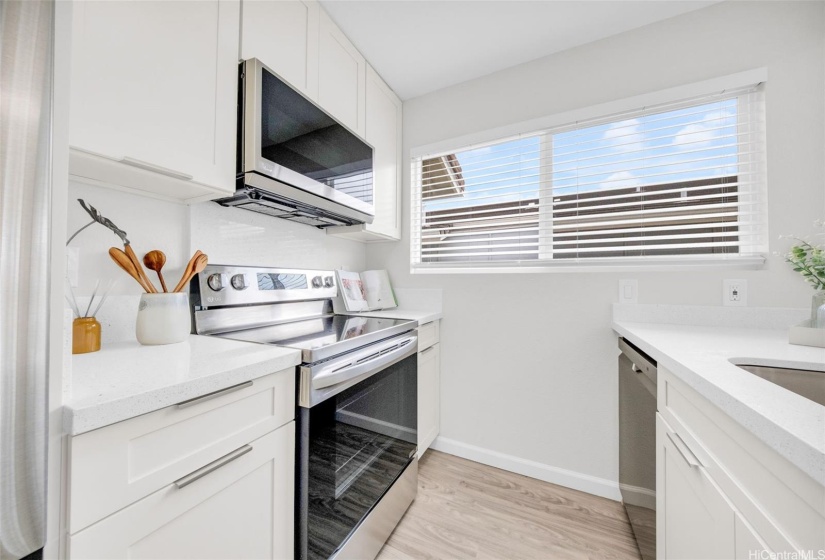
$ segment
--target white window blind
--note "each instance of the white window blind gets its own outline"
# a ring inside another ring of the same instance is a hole
[[[412,269],[570,266],[578,264],[682,263],[758,256],[766,250],[764,103],[762,86],[755,86],[635,110],[414,158],[412,162]]]

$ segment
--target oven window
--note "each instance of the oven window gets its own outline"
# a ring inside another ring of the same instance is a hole
[[[308,433],[302,429],[303,438],[308,436],[308,456],[306,494],[307,559],[327,559],[333,554],[410,463],[417,449],[417,355],[413,355],[389,367],[382,372],[310,409],[301,409],[302,417],[308,424]]]
[[[373,202],[373,149],[355,135],[275,76],[264,69],[262,73],[262,88],[261,157],[294,171],[337,190],[369,203]]]

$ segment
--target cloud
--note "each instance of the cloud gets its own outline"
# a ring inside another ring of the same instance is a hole
[[[632,188],[641,185],[641,181],[631,173],[627,171],[621,171],[612,174],[600,184],[602,189],[626,188]]]
[[[605,148],[621,152],[632,151],[640,149],[645,140],[645,136],[642,127],[642,122],[637,118],[611,123],[604,132],[601,139],[607,141]]]
[[[713,112],[705,115],[701,121],[689,124],[678,131],[674,137],[672,145],[678,149],[685,150],[692,150],[706,148],[710,146],[716,141],[718,146],[728,142],[720,138],[727,133],[723,127],[727,127],[735,125],[735,114],[731,112]]]

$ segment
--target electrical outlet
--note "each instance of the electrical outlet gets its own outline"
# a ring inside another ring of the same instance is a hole
[[[746,306],[748,297],[747,281],[743,279],[725,279],[723,282],[723,292],[722,290],[723,305],[728,306]]]
[[[619,281],[619,293],[618,302],[621,304],[634,304],[638,303],[638,281],[634,279],[624,279]]]

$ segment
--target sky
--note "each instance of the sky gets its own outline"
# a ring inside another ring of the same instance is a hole
[[[738,156],[737,137],[737,98],[697,106],[626,119],[621,121],[555,133],[548,139],[552,149],[546,158],[546,164],[542,170],[542,135],[533,135],[456,153],[465,181],[464,195],[423,201],[425,211],[459,208],[484,204],[537,198],[543,171],[545,181],[552,186],[554,196],[722,176],[736,174]]]

